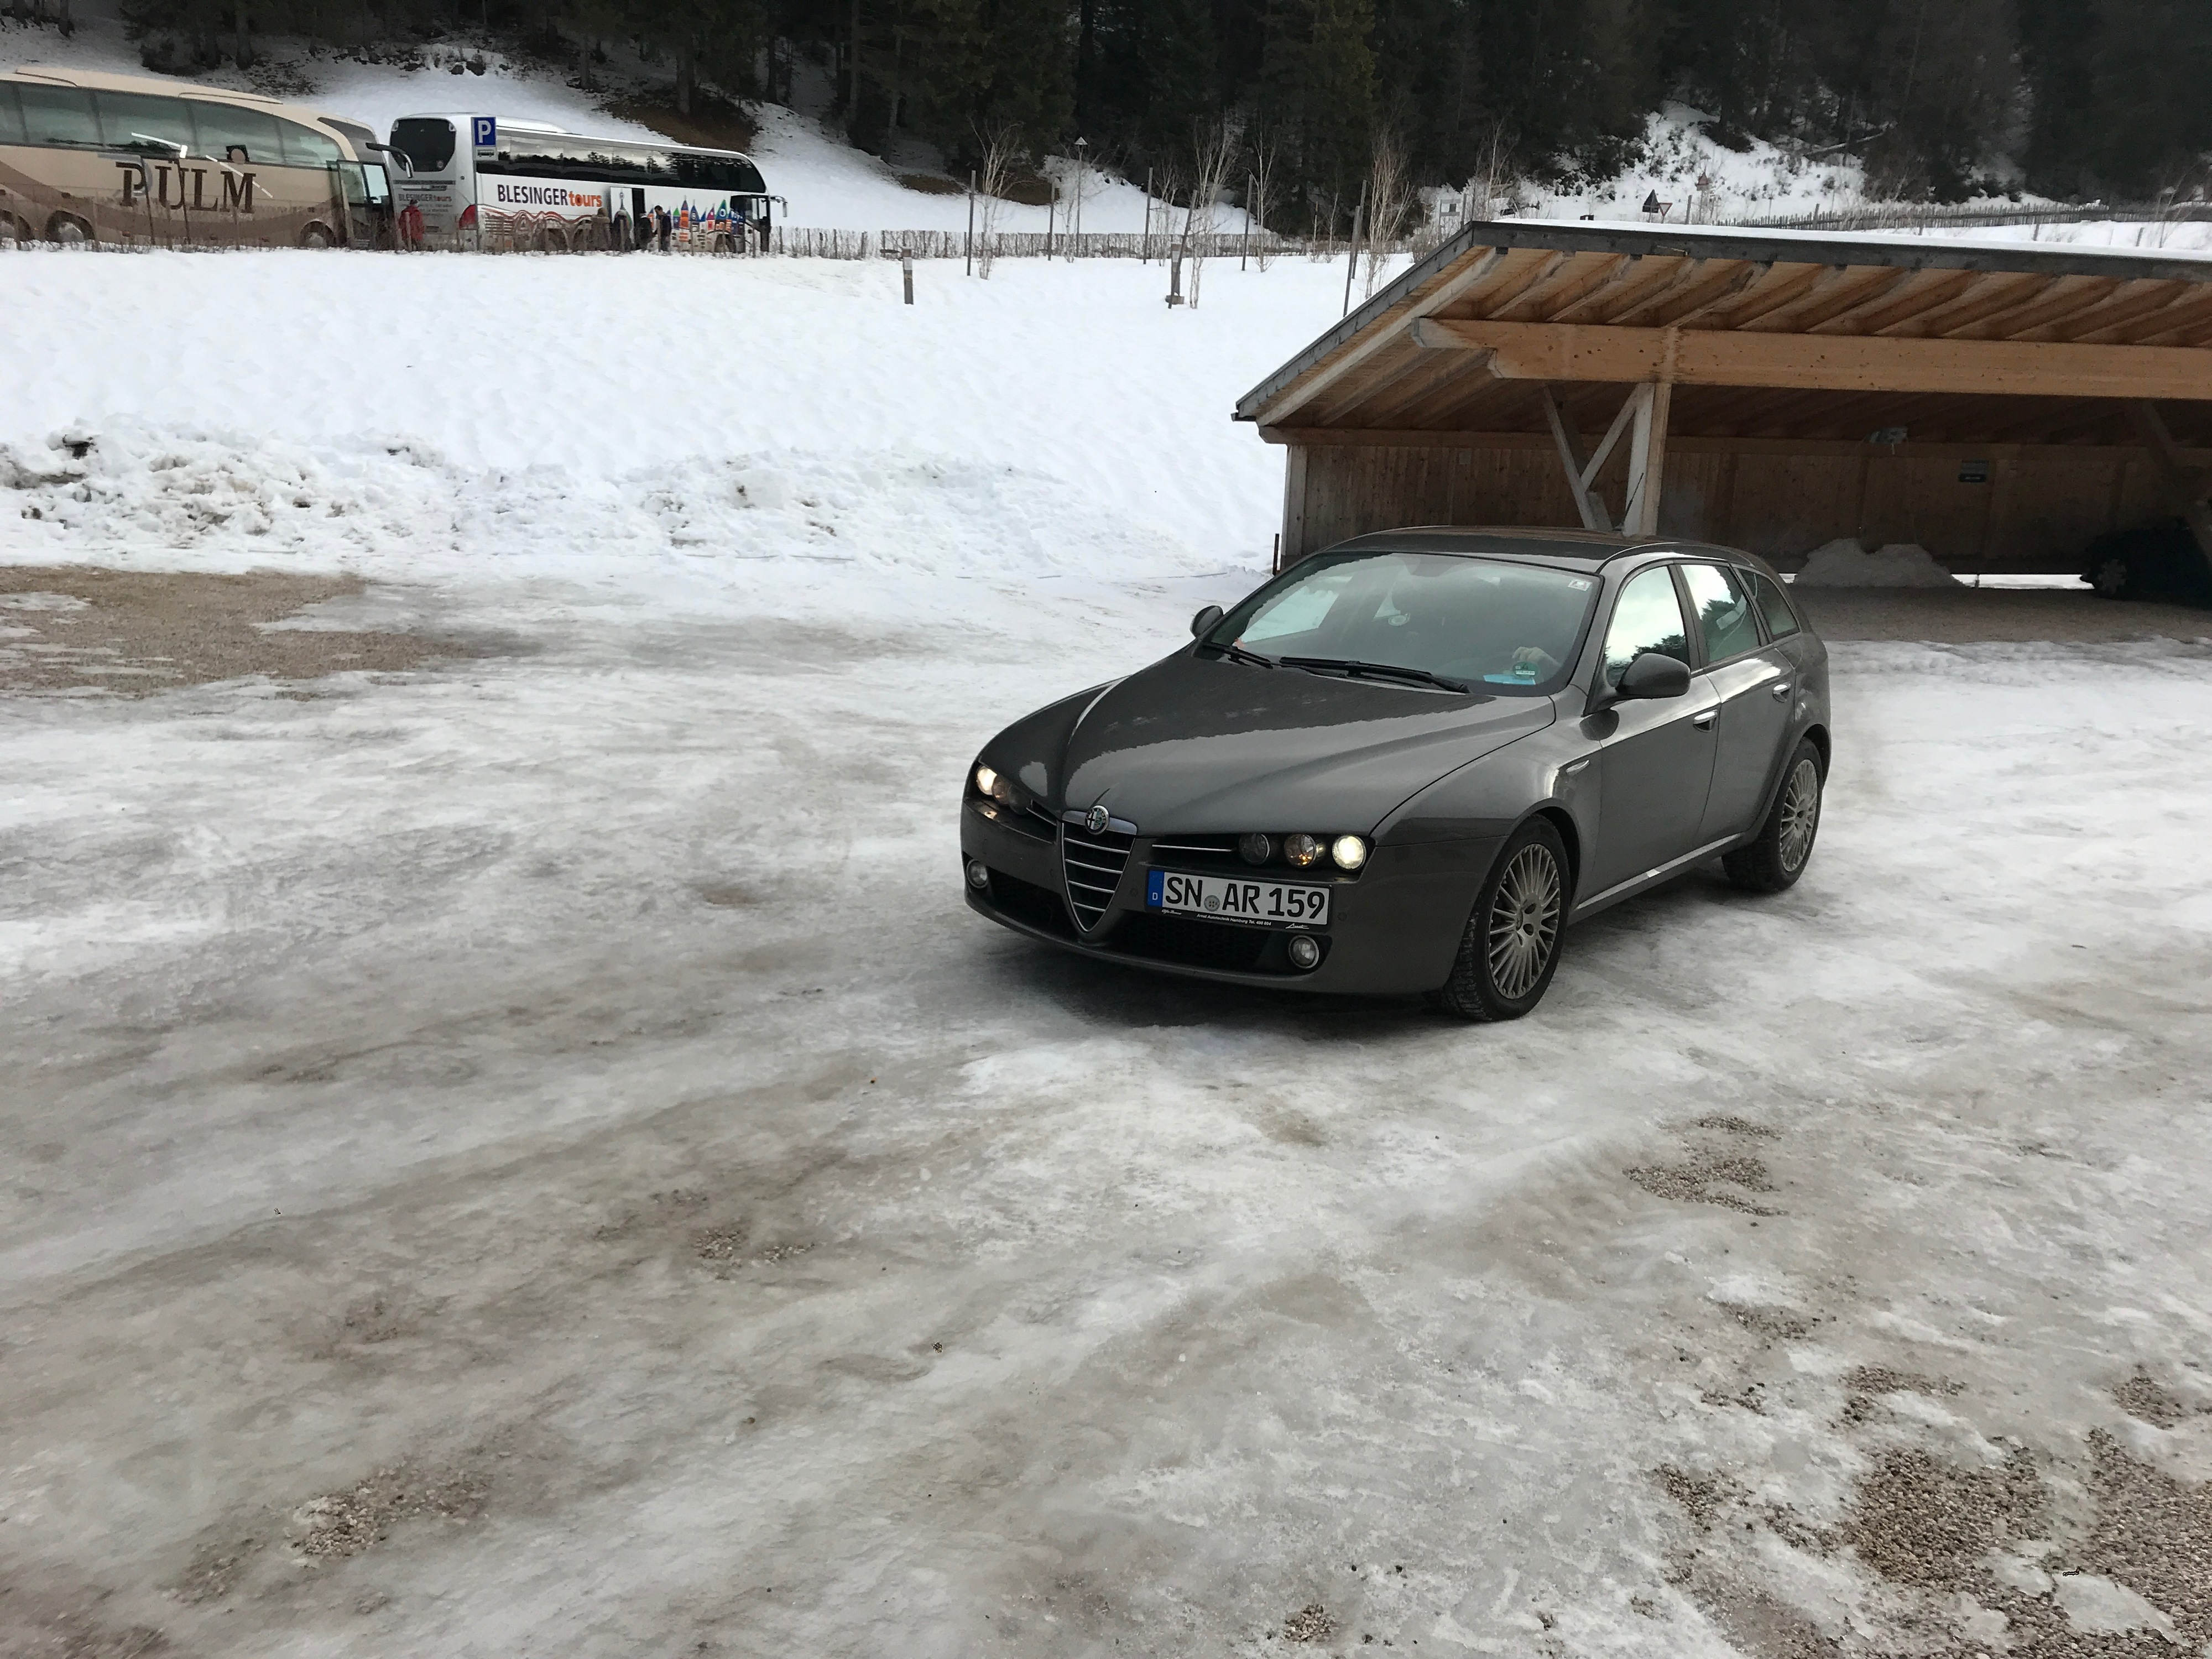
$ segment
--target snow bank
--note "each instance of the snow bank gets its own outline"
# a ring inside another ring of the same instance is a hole
[[[1216,263],[1196,312],[1162,305],[1163,272],[1129,262],[1006,262],[989,283],[927,267],[908,307],[893,264],[602,258],[507,258],[271,252],[225,255],[18,253],[0,258],[0,355],[12,374],[0,419],[0,558],[228,569],[273,563],[414,580],[562,580],[624,593],[626,605],[897,614],[902,605],[1019,621],[1021,606],[1042,592],[1236,571],[1211,598],[1231,600],[1267,567],[1280,506],[1281,454],[1229,416],[1235,398],[1336,319],[1341,271],[1286,260],[1265,274]]]
[[[1889,544],[1869,554],[1856,538],[1841,538],[1826,544],[1811,554],[1794,580],[1803,586],[1909,588],[1957,586],[1954,578],[1921,546],[1914,544]]]

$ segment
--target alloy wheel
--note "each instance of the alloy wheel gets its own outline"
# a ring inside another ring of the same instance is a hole
[[[1784,868],[1793,872],[1802,866],[1809,854],[1818,823],[1820,806],[1820,781],[1815,763],[1808,757],[1801,759],[1793,769],[1784,796],[1778,839],[1780,856]]]
[[[1515,856],[1498,884],[1489,919],[1487,945],[1490,976],[1498,994],[1511,1001],[1522,998],[1539,981],[1550,958],[1559,932],[1562,889],[1559,866],[1549,848],[1540,843],[1523,847]]]

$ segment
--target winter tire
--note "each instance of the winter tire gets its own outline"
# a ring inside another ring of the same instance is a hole
[[[27,241],[33,239],[31,226],[13,213],[0,211],[0,241]]]
[[[2119,555],[2109,555],[2100,560],[2092,574],[2091,581],[2096,594],[2106,599],[2122,599],[2129,597],[2131,582],[2131,572],[2128,561]]]
[[[1753,841],[1723,855],[1723,868],[1731,882],[1746,890],[1765,893],[1778,892],[1795,884],[1810,860],[1819,825],[1824,780],[1819,751],[1810,741],[1802,739],[1791,756],[1782,784],[1766,819]]]
[[[1478,893],[1450,978],[1432,997],[1437,1006],[1467,1020],[1494,1021],[1519,1018],[1534,1010],[1548,988],[1558,963],[1570,894],[1567,859],[1562,839],[1549,821],[1537,817],[1510,837]]]
[[[319,223],[310,223],[300,233],[299,246],[309,250],[325,250],[335,246],[335,238],[328,228]]]
[[[70,215],[58,213],[50,220],[47,229],[47,240],[69,246],[79,246],[91,243],[95,240],[91,227],[83,221]]]

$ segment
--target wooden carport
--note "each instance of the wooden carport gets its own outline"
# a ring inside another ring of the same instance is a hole
[[[2097,532],[2182,513],[2212,560],[2212,261],[2196,256],[1541,222],[1472,223],[1248,394],[1235,411],[1288,451],[1280,560],[1284,563],[1353,533],[1414,523],[1558,525],[1697,537],[1751,549],[1789,568],[1830,538],[1917,542],[1959,572],[2078,573],[2083,546]]]

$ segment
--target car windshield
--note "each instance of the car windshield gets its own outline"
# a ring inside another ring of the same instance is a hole
[[[1567,672],[1600,585],[1595,575],[1474,556],[1395,551],[1316,555],[1245,601],[1205,636],[1205,647],[1245,652],[1315,669],[1389,678],[1379,670],[1402,669],[1406,681],[1450,682],[1455,688],[1546,690]]]

